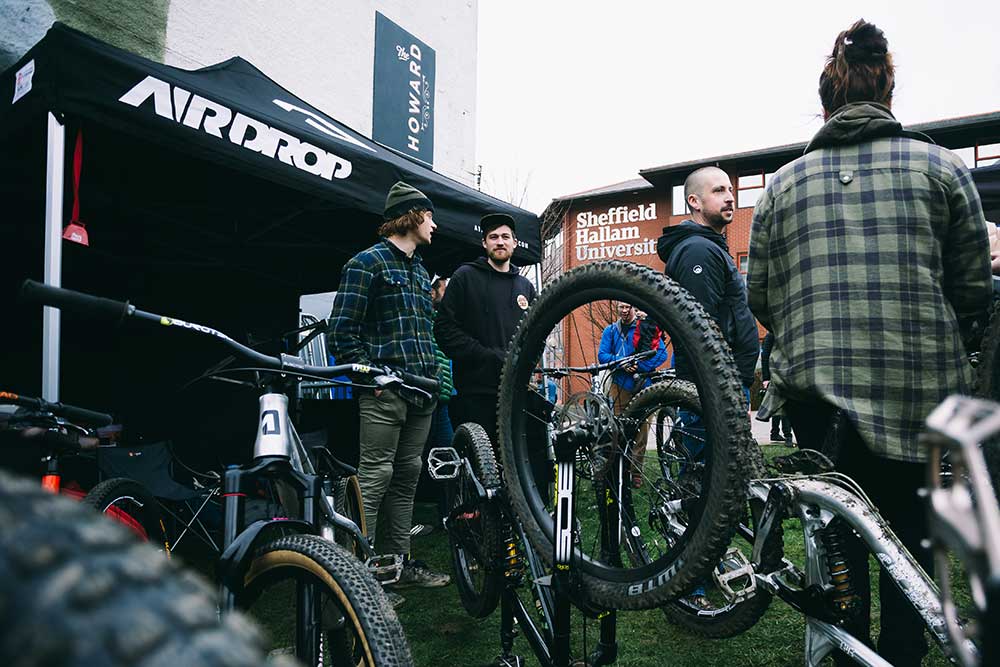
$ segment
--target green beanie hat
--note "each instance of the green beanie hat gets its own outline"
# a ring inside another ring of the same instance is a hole
[[[420,191],[404,182],[398,180],[390,189],[386,199],[384,211],[384,220],[388,221],[399,217],[413,210],[427,210],[433,212],[434,208],[430,200]]]

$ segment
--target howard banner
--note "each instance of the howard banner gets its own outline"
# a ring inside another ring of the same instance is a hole
[[[380,13],[376,12],[373,118],[372,138],[382,144],[433,167],[433,124],[435,69],[435,51],[430,47]]]

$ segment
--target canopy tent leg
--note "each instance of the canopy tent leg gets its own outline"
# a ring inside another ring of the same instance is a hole
[[[54,286],[61,286],[63,202],[64,187],[65,126],[49,111],[47,134],[46,191],[44,263],[44,283]],[[42,395],[45,400],[55,402],[59,400],[60,342],[60,310],[45,306],[43,310]]]

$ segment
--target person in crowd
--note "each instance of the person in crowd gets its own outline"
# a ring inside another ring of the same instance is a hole
[[[418,248],[430,244],[435,228],[432,203],[422,192],[403,182],[396,182],[387,194],[379,242],[351,258],[344,266],[329,321],[328,342],[331,352],[340,362],[383,366],[425,377],[437,378],[439,366],[433,336],[433,310],[429,276],[422,263]],[[409,558],[414,495],[422,466],[421,457],[431,424],[437,398],[390,388],[360,392],[360,458],[358,473],[368,528],[378,554],[402,554],[406,560],[397,586],[437,587],[449,583],[449,576],[431,571],[422,562]]]
[[[976,188],[962,159],[918,133],[906,131],[891,113],[895,68],[883,31],[861,19],[837,36],[818,81],[824,124],[808,144],[804,155],[775,173],[755,207],[750,238],[748,281],[752,312],[775,337],[770,359],[771,382],[761,410],[765,417],[783,408],[791,419],[800,446],[821,450],[836,420],[836,468],[858,482],[924,569],[931,573],[933,560],[921,542],[927,529],[926,504],[915,495],[924,482],[926,453],[917,440],[927,414],[951,393],[968,393],[972,375],[963,346],[963,329],[990,304],[990,262],[986,226]],[[918,665],[927,648],[921,619],[887,575],[880,577],[881,631],[876,647],[880,655],[895,666]],[[870,645],[868,558],[862,543],[850,538],[850,571],[860,595],[857,614],[845,627]]]
[[[629,303],[617,303],[618,319],[603,329],[597,360],[603,364],[626,358],[647,350],[654,350],[653,354],[614,371],[609,392],[615,414],[621,414],[632,397],[650,383],[650,379],[636,376],[655,370],[666,361],[667,353],[665,344],[654,324],[638,317],[636,309]],[[632,485],[636,488],[641,487],[643,480],[643,466],[649,426],[643,423],[631,449],[630,460]],[[656,331],[647,332],[650,327]]]
[[[452,362],[444,354],[435,341],[435,350],[438,362],[440,387],[437,406],[434,412],[423,457],[426,465],[427,454],[431,448],[451,446],[454,435],[454,430],[450,422],[448,406],[454,391],[452,376]],[[444,517],[447,511],[444,485],[430,479],[425,465],[421,475],[422,479],[421,485],[431,485],[432,493],[437,499],[440,518]],[[434,306],[434,317],[438,313],[447,287],[448,279],[437,275],[431,281],[431,295]],[[411,536],[423,536],[433,532],[433,526],[426,524],[414,524],[411,530]]]
[[[747,304],[745,283],[729,253],[724,231],[733,219],[735,204],[733,185],[727,173],[715,167],[704,167],[691,173],[684,182],[684,196],[692,217],[678,225],[664,228],[657,244],[658,255],[665,264],[665,273],[675,280],[699,301],[718,326],[733,353],[749,411],[749,388],[753,384],[759,351],[758,328]],[[710,445],[701,415],[682,409],[678,414],[684,426],[683,445],[694,459],[704,457],[704,448]],[[695,380],[686,351],[674,340],[674,366],[678,379]],[[687,598],[690,603],[702,608],[711,607],[703,584],[695,587]]]
[[[770,435],[771,442],[783,442],[789,445],[794,444],[791,420],[779,413],[771,415],[770,420],[771,424]],[[761,378],[764,383],[769,383],[771,378],[770,374],[769,359],[774,340],[774,334],[768,331],[761,345],[760,361],[761,365]]]
[[[517,244],[514,219],[508,214],[493,213],[481,217],[480,226],[486,256],[460,266],[451,278],[435,323],[434,331],[441,350],[453,361],[454,381],[457,393],[450,405],[449,412],[453,426],[468,422],[481,424],[496,444],[497,436],[496,412],[500,375],[504,363],[506,348],[522,316],[536,296],[535,288],[510,261]]]
[[[729,252],[724,232],[733,219],[735,202],[732,183],[728,175],[718,167],[704,167],[689,174],[684,185],[684,195],[692,217],[678,225],[664,228],[657,244],[658,255],[665,263],[665,272],[696,298],[717,324],[733,352],[740,378],[749,401],[749,388],[753,383],[759,348],[759,341],[756,323],[747,305],[746,286]],[[674,364],[678,378],[694,380],[685,352],[675,341]]]

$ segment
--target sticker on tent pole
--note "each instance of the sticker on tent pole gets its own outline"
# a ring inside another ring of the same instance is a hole
[[[12,104],[16,102],[27,94],[32,89],[32,80],[35,69],[35,64],[33,59],[16,73],[13,99]]]

